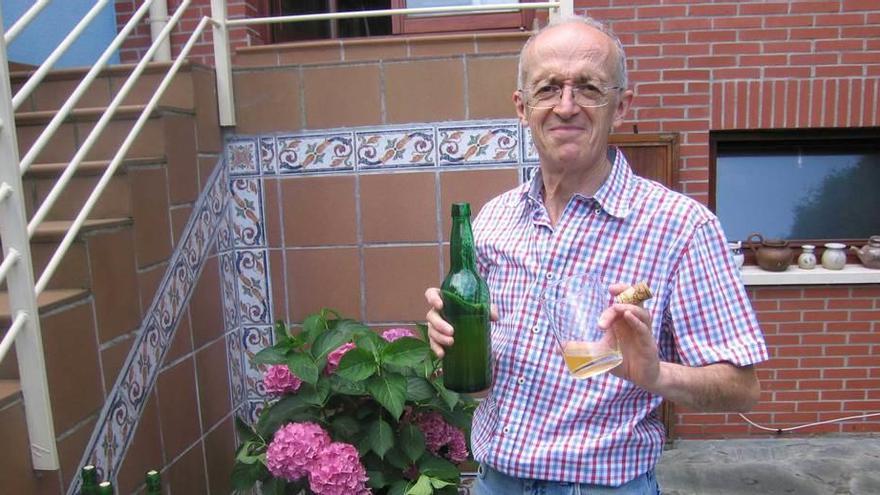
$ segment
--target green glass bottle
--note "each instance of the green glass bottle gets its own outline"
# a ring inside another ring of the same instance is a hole
[[[103,481],[98,484],[97,493],[99,495],[115,495],[113,484],[109,481]]]
[[[161,495],[162,491],[161,486],[161,482],[160,473],[156,470],[151,470],[146,473],[145,477],[146,485],[146,495]]]
[[[96,466],[90,464],[83,467],[80,474],[81,482],[80,495],[96,495],[98,482],[97,479],[97,471]]]
[[[475,392],[487,389],[491,383],[490,346],[490,300],[488,287],[477,271],[475,246],[470,217],[470,205],[466,203],[454,203],[452,207],[452,228],[450,240],[450,269],[441,286],[443,304],[442,317],[454,327],[454,344],[445,350],[443,361],[444,385],[449,389],[460,392]]]

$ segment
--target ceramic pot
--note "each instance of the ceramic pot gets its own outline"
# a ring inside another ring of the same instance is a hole
[[[799,268],[808,270],[815,268],[817,263],[817,259],[814,251],[816,246],[806,244],[801,246],[803,251],[799,256],[797,260]]]
[[[742,250],[742,243],[740,240],[735,242],[729,242],[728,245],[730,251],[734,259],[736,267],[739,269],[741,269],[744,263],[744,254]]]
[[[851,246],[850,250],[854,251],[864,266],[868,268],[876,269],[880,269],[880,235],[870,236],[868,244],[859,248],[855,246]]]
[[[841,243],[825,243],[825,251],[824,251],[821,258],[821,263],[823,267],[829,270],[841,270],[845,267],[846,261],[846,246]]]
[[[792,249],[788,245],[788,241],[777,239],[764,239],[762,235],[758,233],[753,233],[748,238],[749,247],[755,254],[758,266],[767,271],[779,272],[787,270],[792,260],[794,253]],[[753,242],[756,238],[758,242]]]

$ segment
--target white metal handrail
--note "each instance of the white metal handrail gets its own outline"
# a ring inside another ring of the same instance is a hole
[[[17,92],[13,98],[13,108],[17,110],[25,100],[34,90],[52,68],[57,61],[79,37],[85,29],[107,4],[109,0],[98,0],[95,4],[68,34],[40,66],[31,76],[22,88]]]
[[[15,23],[4,33],[4,38],[7,45],[18,36],[23,29],[52,1],[50,0],[37,0],[21,17],[17,19]]]

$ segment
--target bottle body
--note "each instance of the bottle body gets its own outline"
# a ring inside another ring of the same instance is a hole
[[[97,493],[99,495],[116,495],[112,484],[110,481],[104,481],[98,484]]]
[[[96,466],[90,464],[85,466],[81,470],[81,482],[80,495],[96,495],[98,483]]]
[[[477,271],[475,249],[470,221],[470,206],[466,203],[457,203],[452,206],[453,220],[452,233],[450,239],[450,270],[441,287],[443,306],[442,316],[454,327],[454,344],[445,350],[443,361],[444,385],[449,389],[460,392],[475,392],[487,389],[491,384],[490,302],[488,287]]]

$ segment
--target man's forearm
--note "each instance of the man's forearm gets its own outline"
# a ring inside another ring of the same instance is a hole
[[[698,367],[691,367],[665,362],[660,362],[660,371],[656,385],[650,391],[661,396],[665,399],[698,412],[709,412],[732,411],[745,412],[751,409],[758,401],[760,393],[760,386],[752,366],[739,367],[726,363],[721,363]]]

